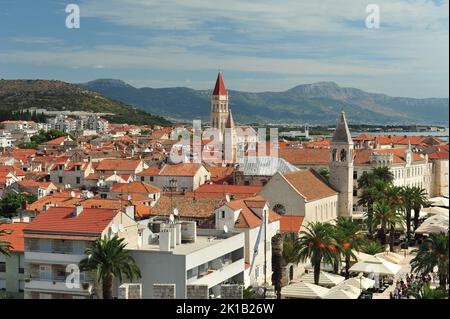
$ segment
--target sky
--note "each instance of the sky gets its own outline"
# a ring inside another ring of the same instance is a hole
[[[120,79],[137,87],[164,87],[183,86],[199,89],[212,89],[218,70],[222,70],[227,88],[243,91],[284,91],[297,85],[325,81],[334,81],[340,85],[397,96],[418,97],[449,97],[449,0],[247,0],[49,0],[0,0],[0,79],[55,79],[77,83],[102,78]],[[66,6],[72,2],[80,7],[80,28],[66,28]],[[368,4],[378,4],[380,23],[379,28],[367,28],[365,22],[368,15],[366,8]]]

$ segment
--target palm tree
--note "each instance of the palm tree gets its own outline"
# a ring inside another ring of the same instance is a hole
[[[386,231],[389,227],[390,231],[390,240],[389,245],[391,253],[394,251],[394,238],[395,228],[396,224],[400,224],[403,222],[403,218],[402,214],[398,212],[397,208],[393,205],[385,200],[381,200],[375,204],[374,213],[374,225],[380,225],[385,237]],[[382,239],[382,244],[385,244],[385,238]]]
[[[80,271],[96,271],[97,282],[102,284],[103,299],[112,299],[112,291],[113,279],[117,277],[121,283],[124,275],[132,281],[136,278],[141,278],[141,273],[134,259],[131,255],[129,251],[125,250],[126,243],[124,243],[124,238],[120,238],[120,240],[117,235],[109,239],[105,238],[96,240],[92,247],[86,249],[85,253],[88,257],[80,261]]]
[[[9,255],[9,252],[12,247],[10,243],[10,242],[1,239],[1,238],[11,234],[11,231],[9,230],[4,229],[0,229],[0,255]],[[0,227],[3,223],[4,224],[1,220],[0,223]]]
[[[394,175],[387,166],[382,166],[384,167],[377,167],[372,169],[372,174],[374,175],[375,179],[381,180],[388,184],[392,184],[394,180]]]
[[[333,237],[336,242],[340,248],[338,252],[339,258],[343,256],[345,260],[345,276],[347,280],[349,277],[349,271],[351,259],[357,260],[355,254],[354,256],[353,250],[358,251],[361,249],[363,243],[363,239],[360,226],[356,223],[350,218],[341,216],[337,218],[336,223],[334,227]]]
[[[361,251],[364,253],[371,255],[375,255],[378,253],[383,252],[383,247],[379,242],[375,241],[369,241],[362,246]]]
[[[446,289],[448,277],[449,259],[449,237],[448,233],[440,233],[438,234],[430,234],[430,237],[424,240],[420,247],[413,252],[417,252],[416,257],[411,260],[410,264],[413,271],[422,274],[427,274],[433,272],[435,267],[438,267],[439,285],[441,288]]]
[[[414,211],[414,230],[417,229],[419,222],[420,211],[422,206],[428,206],[429,204],[427,197],[428,194],[427,194],[426,190],[419,187],[412,187],[412,208]]]
[[[447,299],[448,297],[448,291],[440,287],[433,289],[432,289],[429,285],[425,284],[421,286],[414,289],[410,292],[412,296],[416,299]]]
[[[411,187],[407,186],[402,188],[402,195],[404,202],[404,206],[406,218],[406,240],[408,244],[409,245],[411,237],[411,212],[414,199],[414,195],[413,190]]]
[[[319,284],[320,270],[322,261],[331,264],[333,263],[333,256],[337,249],[337,246],[331,235],[332,235],[332,225],[328,223],[314,222],[310,222],[300,233],[296,245],[297,253],[295,258],[297,262],[305,262],[309,257],[314,270],[314,281],[317,286]]]

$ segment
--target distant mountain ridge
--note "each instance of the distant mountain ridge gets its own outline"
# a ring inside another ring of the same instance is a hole
[[[319,82],[317,83],[299,85],[283,92],[262,92],[254,93],[229,90],[229,106],[236,120],[240,122],[283,123],[335,123],[337,116],[341,110],[345,110],[351,123],[380,124],[415,124],[448,125],[449,103],[448,98],[430,98],[420,99],[401,97],[391,97],[387,95],[375,93],[370,93],[354,88],[341,87],[333,82]],[[99,79],[79,85],[112,98],[135,106],[150,112],[176,120],[191,120],[197,118],[204,120],[209,120],[210,108],[210,90],[196,90],[184,87],[162,88],[136,88],[121,80],[111,79]]]
[[[35,108],[56,111],[83,111],[101,113],[108,113],[115,114],[104,116],[115,123],[161,125],[170,125],[171,122],[159,116],[155,116],[146,112],[143,110],[112,99],[104,96],[100,93],[79,86],[61,81],[50,80],[0,80],[0,110],[7,111]],[[109,86],[113,83],[114,82],[109,82]]]

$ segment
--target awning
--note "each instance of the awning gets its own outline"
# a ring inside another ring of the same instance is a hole
[[[358,299],[358,298],[361,293],[360,289],[353,286],[354,285],[349,285],[343,283],[333,288],[322,298],[325,299]]]
[[[323,271],[321,271],[319,277],[319,285],[321,286],[328,287],[332,287],[337,285],[345,280],[345,277]],[[314,272],[310,272],[306,274],[299,278],[299,281],[302,281],[308,283],[314,284]]]
[[[423,234],[440,233],[444,233],[448,232],[449,226],[449,216],[441,215],[435,215],[427,219],[416,229],[415,233]]]
[[[362,290],[366,290],[373,287],[375,285],[375,281],[371,279],[367,278],[363,276],[358,276],[360,277],[356,277],[350,278],[344,281],[342,284],[345,284],[350,285]]]
[[[387,275],[393,275],[397,274],[400,270],[401,266],[395,264],[387,261],[381,258],[375,257],[374,256],[375,260],[368,261],[362,261],[355,264],[348,270],[355,272],[371,273]]]
[[[318,299],[322,297],[329,292],[329,289],[316,285],[304,282],[300,282],[291,284],[282,288],[281,293],[281,299],[287,298],[310,299]]]

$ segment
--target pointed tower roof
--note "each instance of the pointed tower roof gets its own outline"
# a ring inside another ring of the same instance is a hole
[[[215,86],[215,87],[212,94],[215,95],[227,95],[227,91],[223,80],[221,72],[219,71]]]
[[[229,110],[227,121],[225,127],[226,128],[234,128],[234,122],[231,110]]]
[[[345,115],[345,112],[341,112],[340,116],[337,123],[336,129],[334,133],[332,138],[332,142],[345,143],[349,144],[353,144],[353,141],[348,127],[347,122]]]

